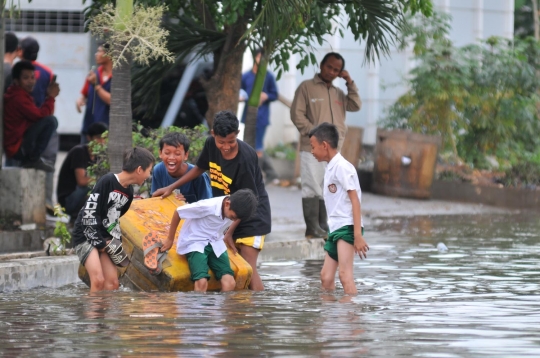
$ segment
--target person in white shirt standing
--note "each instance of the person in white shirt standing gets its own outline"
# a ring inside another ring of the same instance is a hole
[[[328,221],[330,233],[324,247],[326,254],[321,274],[322,287],[326,290],[335,290],[335,274],[339,266],[339,278],[346,294],[356,294],[357,290],[354,281],[353,268],[354,254],[358,254],[361,259],[366,258],[369,247],[363,237],[363,228],[361,212],[361,191],[357,172],[353,165],[346,160],[338,151],[339,134],[335,125],[328,123],[323,123],[309,131],[309,135],[312,155],[320,162],[328,162],[324,176],[323,194],[328,216]]]
[[[211,268],[217,280],[221,282],[222,292],[234,290],[235,286],[234,272],[231,268],[226,245],[223,239],[226,232],[234,220],[248,220],[256,212],[258,200],[254,192],[249,189],[241,189],[229,196],[224,196],[201,200],[197,202],[178,207],[172,217],[168,237],[159,251],[164,252],[171,248],[177,228],[181,219],[185,220],[178,237],[177,246],[177,253],[186,256],[190,270],[195,291],[206,292],[210,276],[207,271]]]

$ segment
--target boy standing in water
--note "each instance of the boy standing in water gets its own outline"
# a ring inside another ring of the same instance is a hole
[[[257,212],[248,220],[242,221],[236,220],[229,228],[223,241],[235,252],[239,251],[241,256],[251,265],[253,272],[249,288],[256,291],[264,290],[263,284],[256,267],[259,252],[263,247],[265,237],[271,230],[271,213],[268,195],[265,189],[256,151],[246,143],[237,139],[239,122],[235,114],[229,111],[222,111],[216,114],[213,125],[212,136],[208,137],[195,167],[185,174],[173,184],[154,192],[153,197],[160,196],[164,198],[171,194],[173,190],[198,177],[209,169],[213,196],[217,197],[232,194],[241,189],[251,189],[258,198]]]
[[[191,274],[191,279],[194,283],[194,290],[200,292],[207,292],[209,276],[208,272],[211,268],[216,278],[221,281],[221,292],[234,290],[235,286],[234,272],[231,268],[226,246],[223,240],[225,233],[234,220],[248,220],[254,213],[257,206],[257,199],[254,193],[248,189],[242,189],[229,196],[216,197],[195,202],[178,207],[172,218],[168,236],[161,248],[162,253],[172,247],[175,234],[181,219],[186,219],[179,234],[177,245],[177,253],[186,256]]]
[[[339,278],[346,294],[356,294],[357,290],[354,282],[353,265],[355,252],[359,255],[361,259],[366,258],[369,247],[363,237],[363,229],[361,213],[361,191],[357,172],[353,165],[346,160],[337,150],[339,138],[339,134],[335,125],[328,123],[323,123],[309,131],[309,135],[312,155],[320,162],[328,162],[324,176],[323,194],[328,215],[328,221],[330,232],[324,247],[326,254],[321,274],[322,288],[328,290],[335,290],[335,274],[339,266]]]
[[[151,152],[143,148],[136,147],[125,151],[122,172],[118,174],[109,173],[100,178],[94,187],[83,207],[80,211],[74,224],[73,237],[74,247],[81,263],[87,270],[90,280],[90,291],[114,290],[119,287],[116,266],[125,266],[130,262],[122,248],[119,218],[127,212],[133,199],[133,184],[141,185],[150,175],[155,159]]]

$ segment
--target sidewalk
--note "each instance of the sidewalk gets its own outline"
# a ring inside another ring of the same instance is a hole
[[[304,236],[305,226],[303,215],[301,196],[301,190],[295,186],[291,187],[267,186],[272,212],[272,231],[266,238],[264,248],[261,252],[259,261],[288,260],[315,259],[324,257],[323,245],[324,241],[320,239],[307,240]],[[390,217],[408,217],[426,215],[453,215],[503,213],[510,210],[481,205],[431,200],[419,200],[387,197],[363,192],[361,202],[364,225],[369,231],[370,224],[377,218]]]

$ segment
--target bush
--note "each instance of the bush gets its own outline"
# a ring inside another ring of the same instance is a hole
[[[287,144],[278,144],[277,146],[267,149],[266,152],[268,155],[274,158],[286,159],[292,161],[296,160],[296,145],[292,144],[293,143],[289,143]]]
[[[202,150],[206,139],[208,130],[206,126],[200,125],[193,128],[182,128],[174,127],[151,129],[145,128],[139,124],[133,132],[133,146],[144,147],[153,153],[156,159],[156,163],[160,162],[159,155],[159,140],[166,134],[172,132],[179,132],[185,134],[191,141],[189,153],[190,162],[195,162]],[[91,142],[90,147],[96,159],[96,163],[88,168],[88,174],[92,179],[93,184],[101,177],[109,172],[110,168],[108,158],[107,143],[101,144],[95,142]],[[138,189],[139,193],[148,191],[151,185],[151,177]],[[105,132],[102,137],[107,138],[108,132]]]
[[[502,180],[504,184],[508,186],[525,187],[535,188],[540,185],[540,148],[535,153],[524,153],[510,168],[506,170],[504,179]]]

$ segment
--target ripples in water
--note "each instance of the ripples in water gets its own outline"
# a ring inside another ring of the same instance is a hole
[[[260,268],[267,290],[261,293],[243,292],[197,294],[193,293],[143,293],[123,289],[118,292],[89,295],[85,285],[73,285],[57,290],[44,289],[2,294],[0,298],[0,355],[62,357],[84,354],[88,356],[236,356],[339,357],[364,355],[375,356],[459,357],[464,356],[540,356],[540,336],[537,331],[540,320],[539,279],[540,275],[539,221],[532,217],[480,216],[475,217],[423,217],[399,220],[379,221],[365,233],[370,246],[369,259],[355,262],[355,275],[360,294],[354,297],[344,295],[340,289],[333,293],[324,293],[318,288],[322,260],[288,261],[262,263]],[[443,241],[449,251],[439,252],[436,245]]]

